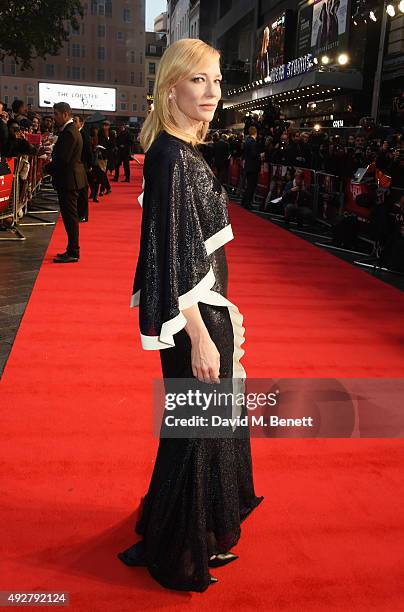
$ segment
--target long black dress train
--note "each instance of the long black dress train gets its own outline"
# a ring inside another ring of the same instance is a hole
[[[144,191],[139,200],[143,205],[141,241],[131,306],[139,306],[139,320],[142,344],[145,349],[159,349],[164,378],[193,378],[191,363],[191,342],[184,328],[186,320],[180,311],[197,302],[206,327],[220,354],[220,379],[233,379],[233,391],[237,392],[245,374],[240,358],[244,352],[240,346],[244,340],[243,318],[236,306],[227,300],[227,262],[223,245],[233,237],[227,211],[228,196],[196,148],[162,130],[146,154],[144,168]],[[263,499],[254,494],[249,436],[221,438],[161,438],[149,488],[145,498],[141,516],[134,530],[143,537],[148,572],[164,587],[182,590],[204,591],[210,584],[208,561],[212,555],[229,551],[240,538],[240,524]]]

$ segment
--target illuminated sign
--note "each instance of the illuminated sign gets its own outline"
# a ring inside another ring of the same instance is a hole
[[[271,70],[270,79],[272,83],[279,82],[289,78],[303,74],[312,70],[314,65],[313,61],[313,57],[311,53],[309,53],[304,56],[293,60],[287,63],[280,66],[276,67]]]
[[[72,108],[78,110],[103,111],[116,112],[116,88],[109,88],[79,85],[39,82],[39,107],[52,108],[55,103],[60,102],[67,102]]]

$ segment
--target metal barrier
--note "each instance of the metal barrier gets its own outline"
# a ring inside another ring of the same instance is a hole
[[[40,214],[51,214],[58,213],[58,209],[48,209],[40,210],[33,206],[32,202],[34,197],[42,187],[44,175],[43,169],[44,162],[36,156],[20,156],[20,157],[0,159],[0,241],[26,240],[24,235],[18,228],[29,225],[54,225],[55,221],[45,221],[35,215]],[[21,223],[22,216],[29,216],[38,220],[34,223]]]
[[[313,215],[318,231],[291,228],[293,232],[318,238],[326,242],[316,242],[317,245],[353,254],[368,255],[368,253],[330,244],[334,241],[333,229],[341,218],[353,215],[357,216],[360,226],[358,240],[370,244],[373,249],[371,256],[378,245],[369,233],[369,209],[361,205],[359,195],[367,194],[369,190],[368,183],[357,183],[353,180],[344,180],[337,176],[326,172],[305,168],[293,167],[293,172],[300,169],[303,173],[305,187],[312,196],[312,207]],[[281,198],[287,182],[293,178],[289,173],[290,166],[275,164],[269,164],[263,160],[258,178],[255,200],[259,212],[268,216],[276,222],[282,222],[284,218],[284,208],[281,202]],[[229,178],[227,187],[232,196],[235,192],[241,198],[242,192],[243,170],[242,161],[232,158],[229,170]],[[386,181],[375,175],[380,195],[386,193]],[[404,190],[395,190],[390,188],[390,192],[399,192]]]

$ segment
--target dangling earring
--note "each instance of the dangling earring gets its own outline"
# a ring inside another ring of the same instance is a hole
[[[170,93],[168,97],[171,101],[172,98],[172,94]]]

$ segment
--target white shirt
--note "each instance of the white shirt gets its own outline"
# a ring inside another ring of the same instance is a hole
[[[73,123],[73,119],[68,120],[59,130],[60,132],[64,130],[64,129],[68,124]]]

